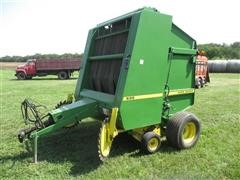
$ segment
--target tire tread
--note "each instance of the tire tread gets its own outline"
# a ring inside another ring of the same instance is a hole
[[[180,127],[184,120],[189,116],[190,116],[198,121],[200,127],[200,124],[197,118],[194,114],[187,112],[178,112],[172,117],[168,120],[166,131],[166,137],[169,144],[174,147],[179,149],[183,149],[184,148],[181,144],[181,142],[179,142],[179,138],[178,134],[179,134]],[[199,130],[200,132],[200,129]]]

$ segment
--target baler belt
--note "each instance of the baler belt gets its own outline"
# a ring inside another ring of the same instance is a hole
[[[111,94],[115,94],[115,92],[117,84],[120,71],[121,63],[122,61],[118,59],[114,60],[107,60],[95,61],[91,62],[90,74],[89,81],[89,88],[93,90]]]
[[[91,61],[89,75],[89,88],[95,91],[97,91],[110,94],[115,94],[117,84],[121,66],[122,62],[122,59],[118,58],[112,58],[114,59],[109,59],[97,60]],[[117,35],[95,40],[95,42],[93,50],[93,56],[98,56],[113,55],[121,53],[123,53],[125,49],[127,41],[128,33],[128,31],[125,32]],[[120,28],[122,27],[118,26],[116,27],[122,29]]]
[[[114,36],[110,36],[106,38],[100,39],[95,40],[95,42],[93,50],[92,56],[98,56],[107,55],[123,53],[125,49],[127,41],[128,35],[128,31],[125,32]]]

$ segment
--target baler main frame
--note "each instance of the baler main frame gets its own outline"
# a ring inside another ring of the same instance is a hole
[[[85,118],[90,117],[100,120],[102,123],[99,139],[99,156],[102,161],[109,155],[113,139],[120,133],[126,131],[143,144],[147,153],[153,153],[157,151],[160,146],[161,139],[165,134],[170,143],[174,146],[180,149],[192,147],[197,141],[199,137],[200,127],[199,121],[193,114],[179,111],[185,110],[194,104],[194,90],[195,70],[196,42],[182,30],[172,23],[172,17],[161,13],[155,9],[149,8],[143,8],[103,23],[90,30],[88,37],[83,59],[82,65],[80,69],[81,73],[76,86],[74,102],[51,111],[47,114],[51,122],[45,126],[33,130],[26,137],[34,142],[35,162],[37,161],[37,141],[39,137],[47,135],[63,127]]]

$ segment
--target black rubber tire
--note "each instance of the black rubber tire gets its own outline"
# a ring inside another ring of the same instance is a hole
[[[166,137],[169,144],[174,147],[178,149],[185,149],[193,147],[197,142],[200,136],[201,129],[201,125],[199,120],[198,119],[194,114],[187,112],[178,112],[172,117],[171,117],[167,123],[166,132]],[[195,126],[195,135],[191,141],[186,143],[183,138],[183,132],[185,127],[187,123],[193,123]]]
[[[68,79],[69,78],[68,73],[64,71],[60,71],[58,74],[58,79],[63,80]]]
[[[69,72],[67,72],[67,79],[70,79],[71,75],[71,73]]]
[[[201,87],[201,79],[200,78],[196,78],[195,81],[195,87],[198,89],[202,88]]]
[[[203,83],[202,78],[199,78],[200,86],[201,89],[203,87]]]
[[[24,72],[18,72],[17,75],[18,80],[25,80],[26,78],[26,76]]]
[[[149,132],[144,133],[144,134],[142,138],[142,143],[144,151],[149,154],[152,154],[158,151],[160,147],[161,143],[161,140],[159,135],[151,131]],[[153,139],[154,137],[157,140],[158,144],[156,148],[152,149],[150,148],[148,144],[149,144],[149,141]]]
[[[204,77],[202,80],[201,78],[201,87],[204,87],[206,83],[206,81]]]

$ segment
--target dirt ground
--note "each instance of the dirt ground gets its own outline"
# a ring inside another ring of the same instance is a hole
[[[24,63],[22,62],[0,62],[0,69],[14,69],[19,65]]]

